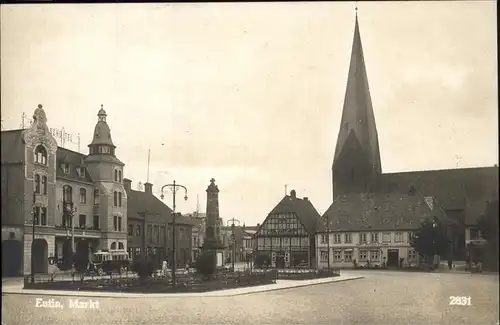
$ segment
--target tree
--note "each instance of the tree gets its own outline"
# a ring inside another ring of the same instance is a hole
[[[265,265],[269,265],[270,263],[270,258],[268,253],[262,252],[257,252],[257,253],[255,257],[255,267],[258,268],[263,268]]]
[[[478,221],[478,229],[481,233],[483,238],[486,240],[486,244],[484,248],[484,253],[486,268],[498,270],[499,233],[498,231],[499,221],[499,202],[497,199],[496,201],[488,202],[486,208],[485,213]]]
[[[440,223],[430,219],[426,219],[421,225],[412,239],[410,244],[418,253],[422,255],[427,257],[431,257],[435,255],[444,256],[449,252],[450,246],[450,242],[446,234],[445,228]]]

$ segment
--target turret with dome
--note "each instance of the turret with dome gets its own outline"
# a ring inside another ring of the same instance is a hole
[[[98,113],[98,121],[96,125],[94,130],[93,139],[92,143],[88,145],[89,147],[89,155],[100,154],[109,154],[114,156],[116,147],[113,143],[109,126],[106,121],[107,114],[102,105]]]

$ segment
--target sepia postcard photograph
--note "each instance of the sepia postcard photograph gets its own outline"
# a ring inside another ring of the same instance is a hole
[[[497,2],[493,1],[354,1],[290,2],[30,3],[0,5],[0,63],[1,153],[2,325],[48,324],[53,325],[137,324],[158,325],[388,325],[499,325],[499,194]]]

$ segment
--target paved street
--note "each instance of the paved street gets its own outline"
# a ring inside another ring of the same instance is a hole
[[[99,302],[99,309],[70,309],[68,300],[72,297],[53,297],[67,307],[63,309],[35,308],[35,298],[49,299],[52,297],[3,294],[2,305],[2,320],[5,325],[24,324],[176,324],[358,324],[498,324],[498,276],[488,275],[444,273],[421,273],[374,271],[343,271],[342,274],[363,275],[364,279],[232,297],[205,297],[153,298],[96,298]],[[449,306],[450,296],[470,296],[472,306]]]

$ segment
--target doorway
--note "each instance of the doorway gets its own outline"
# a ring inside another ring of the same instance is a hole
[[[398,267],[399,265],[399,249],[389,249],[387,255],[388,253],[387,262],[387,266],[390,267]]]
[[[45,239],[35,239],[32,243],[32,255],[34,270],[31,271],[34,273],[42,273],[46,274],[48,271],[48,245]]]

